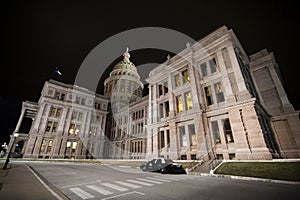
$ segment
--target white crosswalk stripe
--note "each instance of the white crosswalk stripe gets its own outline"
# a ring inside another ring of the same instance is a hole
[[[142,185],[148,186],[152,186],[154,184],[146,183],[141,181],[133,180],[128,180],[126,181],[130,182]]]
[[[161,179],[163,179],[175,181],[181,180],[177,178],[166,177],[162,176],[154,176]]]
[[[139,180],[148,182],[156,184],[162,184],[163,182],[151,180],[144,178],[136,178]]]
[[[71,188],[69,189],[82,199],[85,199],[94,198],[94,196],[87,192],[77,187],[73,188]]]
[[[90,185],[85,187],[88,187],[86,188],[92,189],[92,190],[102,194],[105,195],[109,195],[114,193],[110,191],[109,191],[95,185]]]
[[[101,184],[107,187],[109,187],[116,190],[121,191],[126,191],[129,189],[122,187],[121,187],[117,185],[109,183],[103,183]]]
[[[132,188],[136,188],[134,189],[138,188],[141,188],[141,186],[132,184],[130,183],[125,182],[121,181],[116,181],[116,183],[126,186]]]
[[[162,179],[160,178],[150,177],[146,177],[146,178],[158,181],[167,182],[173,182],[170,180]]]

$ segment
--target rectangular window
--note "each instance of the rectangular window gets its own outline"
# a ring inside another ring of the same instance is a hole
[[[51,152],[52,147],[53,143],[53,140],[49,140],[47,148],[47,153]]]
[[[57,122],[53,122],[52,128],[51,132],[55,133],[57,131],[57,127],[58,123]]]
[[[216,144],[220,144],[221,143],[220,134],[219,130],[218,123],[217,121],[212,121],[211,123],[213,138],[214,136],[214,140]]]
[[[57,108],[56,112],[55,117],[58,118],[62,115],[61,114],[62,109],[61,108]]]
[[[185,127],[184,126],[180,126],[179,129],[179,134],[181,139],[180,143],[181,141],[181,146],[184,147],[188,146],[187,145],[187,140],[185,131]]]
[[[159,86],[159,96],[163,95],[163,85],[159,85],[158,88]]]
[[[47,124],[46,128],[46,132],[50,132],[50,130],[52,126],[52,121],[48,121]]]
[[[57,128],[58,122],[48,121],[47,124],[46,128],[46,132],[56,132],[57,130]]]
[[[200,66],[202,75],[203,77],[207,76],[207,67],[206,63],[202,63]]]
[[[61,93],[57,91],[56,90],[54,98],[58,100],[62,100],[62,102],[65,98],[65,94]]]
[[[71,141],[67,141],[66,148],[66,153],[70,153],[71,146],[72,142]]]
[[[189,74],[187,69],[183,71],[182,70],[183,82],[184,83],[190,82]]]
[[[191,92],[187,92],[186,94],[185,92],[185,96],[186,108],[188,110],[192,109],[193,107],[192,99]]]
[[[70,124],[69,130],[69,134],[74,134],[75,132],[75,124]]]
[[[183,111],[183,104],[182,99],[182,95],[176,97],[177,103],[177,112],[179,113]]]
[[[214,103],[213,100],[211,88],[212,87],[208,86],[204,88],[207,102],[207,105],[212,105]]]
[[[177,87],[181,85],[180,75],[178,74],[176,75],[175,76],[175,87]]]
[[[164,101],[165,109],[165,113],[166,117],[169,117],[169,110],[170,112],[169,107],[169,101],[165,102]]]
[[[83,117],[83,113],[79,112],[78,115],[78,121],[82,121]]]
[[[72,145],[72,152],[75,152],[77,147],[77,142],[73,142]]]
[[[222,89],[221,82],[218,82],[214,84],[214,86],[216,94],[217,102],[219,103],[225,101],[224,96]]]
[[[168,82],[164,82],[164,94],[167,94],[168,92]]]
[[[189,133],[191,144],[192,145],[197,145],[196,138],[195,129],[194,124],[189,124],[188,127]]]
[[[170,131],[168,130],[166,130],[167,140],[167,146],[169,149],[170,145]]]
[[[222,120],[225,136],[225,138],[227,143],[234,142],[234,140],[231,128],[230,122],[228,118]]]
[[[212,73],[216,72],[217,68],[216,63],[216,61],[214,57],[213,59],[209,60],[210,69],[211,73]]]
[[[46,144],[46,140],[43,140],[40,151],[42,153],[44,153]]]
[[[56,108],[52,107],[50,109],[49,117],[54,117],[55,116]]]
[[[164,131],[160,131],[160,140],[161,148],[164,148],[165,146],[165,142]]]

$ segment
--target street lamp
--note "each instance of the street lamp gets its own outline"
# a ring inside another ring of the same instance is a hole
[[[19,133],[14,133],[13,136],[13,141],[11,147],[7,156],[6,161],[2,169],[5,170],[7,169],[7,166],[9,162],[9,158],[13,147],[15,142],[15,140],[19,135]]]

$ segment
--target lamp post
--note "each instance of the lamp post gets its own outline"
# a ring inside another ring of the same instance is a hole
[[[15,140],[19,135],[19,133],[14,133],[13,136],[13,141],[8,154],[6,160],[6,161],[2,169],[5,170],[7,169],[7,166],[9,162],[9,158],[13,147],[15,142]]]

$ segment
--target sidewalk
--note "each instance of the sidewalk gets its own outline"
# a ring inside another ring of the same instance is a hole
[[[17,164],[9,165],[11,167],[7,170],[2,170],[2,164],[1,162],[0,183],[0,195],[1,199],[14,200],[21,200],[19,199],[26,200],[54,200],[59,199],[52,194],[47,189],[38,179],[35,175],[33,171],[26,165],[21,164]]]

